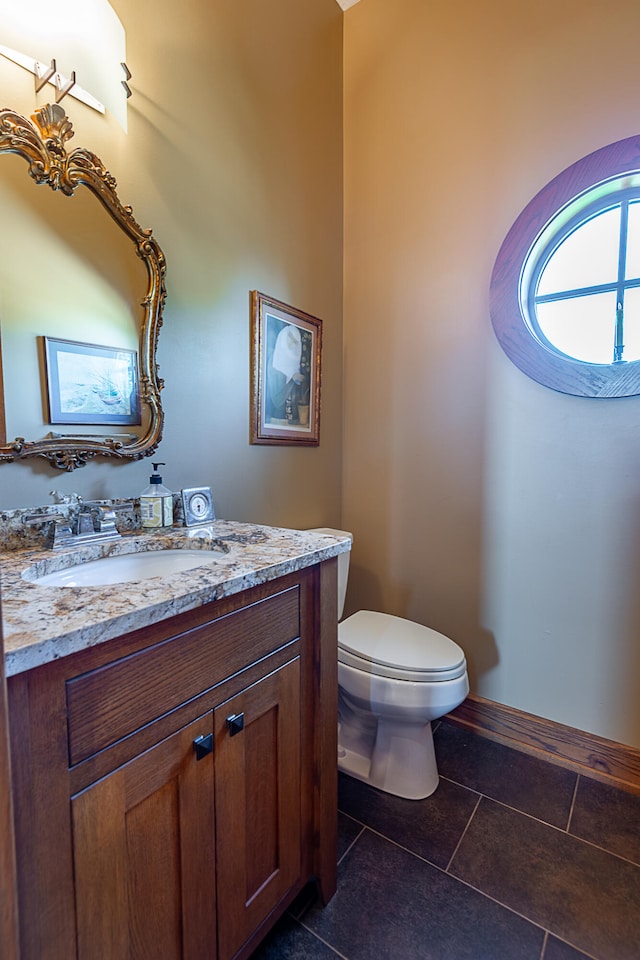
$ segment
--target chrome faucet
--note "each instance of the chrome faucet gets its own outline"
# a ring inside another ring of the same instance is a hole
[[[71,546],[115,540],[121,537],[116,526],[116,511],[130,509],[134,506],[129,502],[121,502],[114,506],[96,501],[85,501],[80,497],[75,497],[70,516],[49,513],[29,515],[23,519],[28,526],[47,525],[47,545],[53,549],[66,548]]]
[[[81,501],[76,520],[75,542],[94,542],[107,540],[120,539],[120,534],[117,529],[115,521],[116,517],[115,511],[112,506],[90,501]]]
[[[24,516],[23,521],[27,526],[31,527],[44,528],[46,540],[46,545],[51,548],[57,547],[62,545],[64,541],[70,542],[73,537],[72,525],[69,518],[61,514],[44,513],[40,514],[35,514]]]

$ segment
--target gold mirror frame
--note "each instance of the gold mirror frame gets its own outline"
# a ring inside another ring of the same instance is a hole
[[[143,230],[133,217],[131,207],[122,205],[116,191],[116,181],[96,155],[83,147],[67,152],[66,142],[74,136],[72,125],[60,104],[46,105],[31,116],[31,121],[9,109],[0,109],[0,153],[14,153],[24,158],[29,166],[28,172],[37,184],[44,184],[70,198],[81,184],[88,188],[115,222],[134,244],[136,254],[145,264],[149,281],[147,292],[141,302],[143,317],[139,334],[140,405],[147,407],[148,425],[144,433],[129,443],[107,436],[95,439],[53,437],[31,442],[19,437],[7,443],[4,437],[0,446],[0,463],[35,457],[45,458],[55,468],[71,471],[84,465],[96,455],[135,460],[152,454],[162,438],[163,418],[160,394],[165,382],[157,376],[156,351],[166,293],[165,286],[166,262],[162,251],[149,230]]]

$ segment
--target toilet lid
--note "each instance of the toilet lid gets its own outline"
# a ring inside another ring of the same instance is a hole
[[[338,647],[338,658],[339,662],[373,674],[420,682],[431,682],[455,679],[466,673],[466,662],[463,650],[453,641],[431,628],[399,617],[372,611],[359,611],[339,624]]]

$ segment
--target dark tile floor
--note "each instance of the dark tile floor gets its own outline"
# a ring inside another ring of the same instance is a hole
[[[441,782],[436,794],[423,801],[407,801],[385,794],[345,776],[340,777],[338,890],[328,907],[320,908],[306,891],[258,949],[251,960],[459,960],[640,960],[640,798],[516,751],[443,721],[434,734]]]

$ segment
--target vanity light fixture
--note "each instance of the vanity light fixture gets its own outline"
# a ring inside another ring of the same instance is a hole
[[[56,103],[60,103],[65,96],[72,91],[76,84],[76,72],[72,70],[71,77],[67,82],[63,84],[62,77],[58,76],[56,99]]]
[[[35,93],[39,92],[49,83],[56,87],[56,99],[58,103],[69,93],[76,99],[84,103],[93,109],[103,114],[105,113],[105,106],[87,91],[76,83],[76,72],[72,70],[71,77],[65,77],[57,70],[55,57],[48,67],[43,63],[8,47],[0,45],[0,55],[35,74]]]
[[[131,96],[132,92],[127,82],[131,79],[132,75],[126,63],[122,61],[121,66],[125,75],[125,80],[121,81],[123,87],[125,91],[126,97],[128,100]]]
[[[51,61],[50,67],[48,69],[38,62],[34,60],[35,90],[37,94],[56,73],[56,61],[54,57]],[[4,47],[4,51],[8,50]],[[5,56],[9,56],[6,52]]]
[[[3,65],[4,57],[36,76],[36,91],[51,101],[55,98],[46,84],[55,87],[57,103],[68,95],[104,115],[113,115],[126,133],[128,92],[121,84],[123,73],[120,64],[127,60],[125,29],[109,0],[63,0],[55,5],[49,0],[31,0],[27,3],[17,3],[13,0],[0,0],[0,73],[3,77],[3,86],[15,86],[20,97],[28,96],[28,87],[21,78],[11,79]],[[53,73],[49,65],[54,54],[57,66]]]

